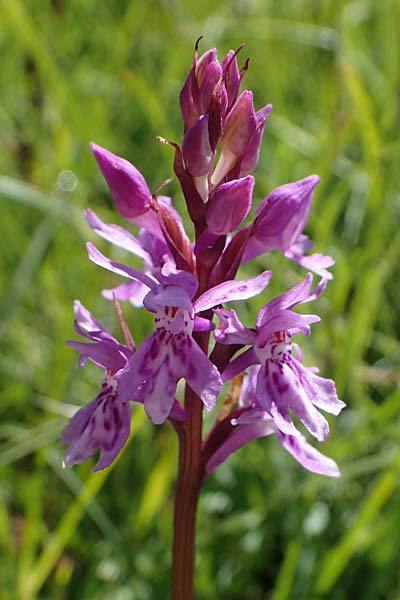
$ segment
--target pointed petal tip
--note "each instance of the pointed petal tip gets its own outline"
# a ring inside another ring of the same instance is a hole
[[[309,186],[312,189],[316,187],[319,183],[320,182],[320,178],[318,175],[314,174],[312,174],[304,179],[303,182],[304,184]]]

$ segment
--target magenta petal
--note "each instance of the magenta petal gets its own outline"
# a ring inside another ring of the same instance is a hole
[[[92,142],[90,145],[102,173],[107,182],[119,213],[128,220],[135,223],[136,218],[144,214],[149,210],[152,196],[145,180],[141,173],[128,161],[115,155]]]
[[[309,325],[320,321],[320,317],[316,315],[306,315],[298,314],[288,310],[281,310],[277,311],[273,311],[270,318],[266,318],[262,326],[257,328],[258,333],[257,346],[263,347],[264,345],[274,333],[274,332],[288,330],[302,333],[305,335],[309,335],[310,331]]]
[[[228,115],[225,121],[222,139],[222,146],[228,148],[230,152],[236,155],[240,155],[244,153],[251,137],[255,131],[256,127],[256,121],[253,104],[253,97],[252,92],[246,90],[239,96]]]
[[[138,281],[127,281],[116,287],[115,288],[102,290],[102,296],[107,299],[112,301],[114,298],[119,301],[130,301],[133,306],[140,307],[143,305],[143,298],[147,295],[149,290],[147,286]]]
[[[192,67],[180,92],[179,98],[180,106],[183,118],[185,125],[185,131],[194,124],[198,116],[198,111],[194,102],[192,90],[195,80],[194,67]]]
[[[291,247],[284,252],[286,257],[292,260],[304,268],[311,271],[328,280],[333,279],[333,275],[327,269],[333,266],[335,262],[332,257],[318,253],[307,256],[298,255]]]
[[[115,373],[125,366],[127,359],[126,349],[115,342],[111,342],[104,340],[92,343],[85,343],[74,340],[70,340],[65,343],[70,347],[78,351],[83,356],[84,360],[88,359],[105,369]],[[80,359],[80,365],[83,366],[83,361]]]
[[[277,438],[280,443],[303,467],[312,472],[332,477],[340,477],[340,472],[338,466],[331,458],[327,457],[311,446],[303,436],[288,436],[278,431],[277,432]]]
[[[345,403],[339,399],[337,395],[334,381],[329,379],[322,378],[303,366],[298,360],[292,358],[292,367],[296,369],[298,375],[302,385],[306,393],[309,397],[314,405],[323,410],[331,414],[338,415],[345,406]]]
[[[157,284],[157,281],[153,278],[145,274],[140,271],[113,261],[104,256],[94,245],[88,242],[86,245],[88,253],[89,259],[97,265],[117,274],[136,280],[140,281],[151,289]]]
[[[214,324],[208,319],[202,317],[196,316],[195,315],[194,322],[193,331],[213,331],[215,328]]]
[[[195,64],[195,74],[198,86],[200,87],[203,84],[209,65],[216,61],[217,56],[217,52],[216,48],[211,48],[202,54]]]
[[[235,427],[227,439],[213,454],[206,464],[205,469],[208,474],[212,472],[221,464],[234,452],[247,443],[257,438],[263,437],[272,434],[275,430],[271,421],[260,421],[254,423],[242,425]]]
[[[108,332],[102,323],[95,319],[91,313],[85,308],[79,300],[75,300],[74,303],[75,325],[75,331],[80,335],[89,339],[97,341],[102,340],[110,340],[116,343],[115,338],[110,334]]]
[[[222,381],[225,382],[231,379],[251,366],[259,363],[259,359],[255,353],[253,348],[250,348],[244,352],[230,363],[222,373]]]
[[[170,307],[181,308],[187,311],[191,318],[193,315],[193,309],[191,301],[185,289],[175,285],[171,285],[165,286],[161,284],[148,293],[145,297],[143,301],[144,306],[151,312],[156,312],[165,307]]]
[[[236,100],[240,85],[241,79],[236,56],[234,51],[230,50],[223,60],[221,64],[223,72],[225,85],[228,101],[228,111]]]
[[[130,427],[130,407],[128,403],[120,401],[113,387],[103,384],[103,388],[99,395],[85,407],[79,410],[74,416],[67,427],[63,431],[60,442],[62,444],[66,443],[70,445],[66,453],[64,462],[67,467],[85,460],[94,454],[100,448],[100,458],[93,471],[97,471],[108,467],[114,460],[129,437]]]
[[[303,303],[312,298],[311,287],[313,279],[312,275],[309,273],[303,281],[289,290],[285,293],[275,298],[260,310],[257,317],[256,326],[257,328],[261,328],[269,317],[271,317],[274,312],[279,310],[291,308],[300,303]]]
[[[124,249],[143,259],[149,264],[151,264],[151,257],[144,249],[141,243],[131,234],[123,228],[112,224],[105,224],[94,212],[86,208],[85,215],[86,220],[91,228],[103,238],[115,245]]]
[[[237,229],[247,216],[251,208],[254,183],[254,179],[251,175],[243,178],[233,180],[221,185],[217,188],[208,205],[207,210],[207,225],[211,232],[221,235],[230,233]]]
[[[194,303],[195,312],[201,312],[230,301],[247,299],[257,295],[266,288],[272,276],[272,271],[265,271],[258,276],[247,280],[231,280],[220,284],[203,293]]]
[[[238,318],[236,313],[233,309],[229,310],[221,309],[214,309],[214,312],[219,320],[219,324],[214,332],[214,336],[217,342],[224,344],[241,344],[248,345],[254,343],[256,339],[256,333],[243,325]]]
[[[221,81],[222,71],[221,67],[218,62],[211,62],[205,70],[203,80],[200,86],[199,93],[199,105],[202,112],[204,113],[208,111],[214,94],[216,93],[216,88],[219,81]],[[224,89],[221,93],[225,93],[225,99],[226,97],[226,93]],[[226,104],[226,98],[225,101]]]
[[[254,234],[257,239],[263,242],[267,249],[273,249],[286,250],[294,243],[302,232],[307,222],[310,211],[314,189],[319,181],[319,177],[314,174],[304,179],[278,187],[267,197],[257,209]]]
[[[191,273],[186,271],[181,270],[177,270],[175,266],[170,263],[165,263],[162,268],[160,279],[164,284],[178,286],[185,290],[187,294],[190,299],[194,296],[198,288],[198,281],[196,277]]]
[[[256,112],[256,130],[251,138],[240,163],[240,177],[243,177],[255,169],[259,160],[260,146],[266,121],[272,109],[272,105],[270,104]]]
[[[183,158],[187,169],[191,175],[198,177],[207,174],[211,168],[214,156],[213,152],[210,145],[208,126],[208,115],[202,115],[190,129],[186,133],[183,139],[182,148]]]

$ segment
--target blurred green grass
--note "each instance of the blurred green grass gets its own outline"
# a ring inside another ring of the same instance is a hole
[[[170,428],[153,429],[137,408],[133,414],[133,439],[113,469],[90,475],[90,463],[63,472],[57,438],[74,406],[85,403],[95,395],[99,376],[95,368],[76,369],[76,357],[62,342],[72,334],[72,300],[77,297],[113,328],[108,304],[97,293],[112,280],[87,261],[83,241],[93,238],[80,215],[88,205],[109,221],[120,222],[87,145],[91,139],[137,164],[153,188],[171,174],[171,152],[154,140],[157,134],[179,141],[181,131],[177,95],[191,61],[194,39],[204,33],[203,48],[217,46],[220,55],[246,41],[242,57],[252,56],[244,86],[254,90],[256,106],[274,103],[257,171],[256,198],[261,199],[275,186],[317,172],[321,177],[308,230],[318,249],[336,257],[335,278],[315,308],[324,320],[303,343],[307,364],[318,364],[323,375],[334,377],[348,409],[334,421],[326,452],[342,466],[342,478],[337,482],[304,472],[272,439],[255,442],[231,458],[205,485],[199,512],[197,576],[198,598],[244,600],[383,599],[400,600],[399,370],[400,218],[399,38],[400,6],[397,1],[231,0],[225,3],[173,0],[96,2],[92,0],[4,0],[0,5],[0,132],[0,195],[2,219],[0,245],[0,600],[107,600],[140,600],[168,598],[173,486],[177,446]],[[256,266],[277,271],[269,295],[298,281],[303,273],[275,255]],[[126,314],[138,341],[146,335],[152,321],[129,307]],[[242,315],[249,324],[264,297],[246,306]],[[169,188],[178,206],[182,206],[176,181]]]

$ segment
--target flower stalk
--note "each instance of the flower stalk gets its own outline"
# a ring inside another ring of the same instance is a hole
[[[201,400],[194,393],[189,386],[186,386],[185,397],[185,404],[189,419],[178,428],[179,452],[178,473],[175,491],[174,508],[173,536],[172,585],[172,600],[194,600],[194,577],[195,555],[196,521],[197,506],[201,485],[201,455],[203,406]]]

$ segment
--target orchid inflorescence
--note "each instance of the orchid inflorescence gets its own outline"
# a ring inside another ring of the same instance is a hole
[[[179,96],[185,131],[181,145],[161,139],[174,149],[174,172],[181,187],[196,239],[192,243],[169,197],[152,194],[143,176],[131,163],[92,143],[91,148],[115,202],[116,209],[125,220],[140,228],[137,237],[122,227],[104,223],[90,208],[84,213],[88,224],[99,236],[143,260],[142,271],[109,259],[90,243],[86,244],[90,261],[126,279],[119,286],[101,293],[116,305],[126,339],[122,344],[77,300],[75,304],[75,330],[85,341],[68,341],[69,345],[80,353],[80,367],[89,359],[105,371],[100,391],[94,400],[77,412],[63,432],[61,442],[69,445],[65,458],[66,467],[81,462],[101,450],[95,471],[109,467],[129,437],[131,417],[130,402],[141,402],[150,420],[159,426],[168,419],[178,431],[188,427],[190,402],[201,401],[207,411],[214,411],[225,382],[230,382],[215,420],[202,441],[199,479],[203,480],[233,452],[253,439],[274,434],[281,445],[307,470],[334,477],[340,475],[336,463],[315,449],[298,429],[298,422],[321,443],[326,440],[330,427],[318,409],[337,415],[345,404],[337,398],[334,382],[316,375],[316,369],[303,366],[300,348],[291,340],[296,334],[310,335],[310,325],[320,320],[318,316],[295,313],[295,306],[318,299],[332,275],[327,269],[334,263],[331,257],[308,253],[314,244],[302,233],[309,217],[314,189],[320,179],[315,175],[276,188],[260,203],[250,224],[244,225],[252,206],[254,179],[250,173],[257,167],[263,130],[272,108],[271,104],[255,112],[251,91],[238,92],[248,64],[239,70],[236,52],[230,51],[220,64],[214,48],[199,57],[197,43],[193,63]],[[229,303],[263,294],[273,274],[269,270],[249,279],[235,280],[240,265],[275,250],[318,276],[318,284],[312,288],[313,277],[309,272],[299,284],[274,299],[267,298],[252,328],[243,325]],[[155,330],[136,347],[119,305],[124,300],[155,314]],[[183,378],[189,390],[183,405],[177,396],[177,382]]]

